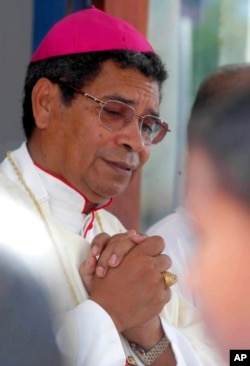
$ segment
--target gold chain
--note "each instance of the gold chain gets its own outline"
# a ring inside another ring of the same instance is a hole
[[[103,234],[104,232],[103,224],[102,224],[100,216],[98,212],[96,210],[95,215],[95,217],[100,228],[100,230]]]
[[[21,173],[16,164],[11,156],[11,152],[9,150],[7,153],[7,158],[15,173],[18,179],[30,197],[36,208],[46,228],[54,248],[56,252],[61,266],[66,280],[67,284],[75,305],[79,305],[81,303],[80,302],[69,275],[64,264],[61,256],[57,246],[48,221],[44,212],[41,206],[37,200],[34,194],[25,181]]]

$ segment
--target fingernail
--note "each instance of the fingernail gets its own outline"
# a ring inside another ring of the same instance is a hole
[[[116,254],[112,254],[108,261],[108,264],[111,266],[115,266],[118,262],[118,258]]]
[[[95,258],[93,255],[90,255],[87,260],[86,263],[87,264],[91,264],[91,265],[95,262],[93,262]]]
[[[106,276],[105,275],[105,271],[106,272],[104,268],[101,266],[97,266],[96,268],[96,272],[97,276],[102,277]]]
[[[136,233],[135,235],[142,238],[147,238],[148,236],[146,234],[142,233]]]
[[[91,249],[91,252],[93,256],[97,256],[99,254],[98,251],[98,247],[97,246],[93,246]]]
[[[132,229],[131,229],[127,231],[127,233],[129,236],[132,235],[136,235],[137,234],[136,230]]]

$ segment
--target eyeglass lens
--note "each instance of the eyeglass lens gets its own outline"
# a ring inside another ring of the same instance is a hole
[[[130,106],[122,102],[110,100],[105,102],[100,110],[100,120],[103,125],[107,128],[111,130],[116,131],[120,130],[129,124],[133,119],[135,115],[134,109]],[[147,115],[139,118],[140,129],[143,139],[145,143],[154,144],[160,141],[164,137],[168,130],[168,126],[163,125],[163,123],[158,117]]]

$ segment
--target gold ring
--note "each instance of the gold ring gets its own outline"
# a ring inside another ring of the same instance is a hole
[[[165,283],[167,287],[171,287],[173,285],[177,282],[177,276],[174,274],[168,271],[164,271],[163,273],[162,271],[163,278],[164,276]]]

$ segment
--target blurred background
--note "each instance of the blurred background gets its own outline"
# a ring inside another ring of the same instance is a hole
[[[249,62],[250,58],[250,0],[104,0],[94,1],[86,0],[9,0],[0,2],[0,107],[1,112],[0,133],[0,159],[4,158],[6,150],[18,147],[24,139],[21,124],[22,91],[26,68],[32,53],[49,28],[66,14],[88,7],[92,4],[105,11],[128,21],[145,34],[165,63],[169,74],[169,78],[164,88],[161,109],[161,114],[169,123],[171,132],[159,146],[153,146],[150,161],[136,177],[123,195],[115,200],[110,210],[117,215],[128,228],[133,227],[142,231],[167,214],[173,212],[182,200],[185,175],[184,167],[186,146],[185,131],[191,105],[198,86],[204,77],[219,65],[234,63]]]

